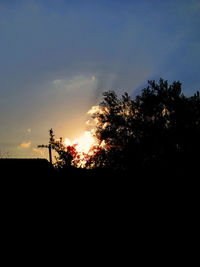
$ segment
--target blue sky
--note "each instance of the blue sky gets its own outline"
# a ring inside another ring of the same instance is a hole
[[[146,85],[148,79],[158,79],[162,77],[170,81],[178,80],[182,81],[184,94],[189,95],[200,89],[199,71],[200,67],[200,0],[120,0],[30,0],[0,0],[0,134],[0,149],[1,153],[9,152],[11,156],[25,157],[38,155],[36,145],[48,141],[47,131],[53,126],[58,136],[69,137],[73,138],[78,135],[85,129],[86,113],[90,106],[97,104],[102,92],[113,88],[120,93],[127,91],[132,94]]]

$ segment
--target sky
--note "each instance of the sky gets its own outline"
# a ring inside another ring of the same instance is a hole
[[[48,143],[48,129],[53,128],[57,137],[65,137],[74,138],[82,133],[85,129],[86,114],[91,106],[98,104],[104,91],[113,90],[120,94],[126,91],[131,95],[145,87],[148,80],[163,78],[171,82],[178,80],[182,82],[183,92],[187,95],[193,94],[200,89],[200,0],[74,0],[0,0],[0,157],[42,157],[44,153],[37,149],[37,145]]]

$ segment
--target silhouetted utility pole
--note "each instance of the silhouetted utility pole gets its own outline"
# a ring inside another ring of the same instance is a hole
[[[38,145],[38,148],[48,148],[49,152],[49,161],[52,165],[52,153],[51,149],[52,149],[51,143],[53,140],[53,135],[52,137],[53,131],[51,128],[49,131],[50,134],[49,143],[50,144],[46,145],[41,144],[43,145]]]

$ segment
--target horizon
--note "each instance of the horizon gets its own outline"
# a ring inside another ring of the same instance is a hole
[[[150,1],[144,0],[94,0],[78,1],[66,0],[25,0],[14,1],[6,0],[0,0],[0,115],[1,128],[0,133],[0,157],[8,155],[13,158],[48,157],[47,151],[39,150],[36,145],[47,144],[49,140],[48,131],[53,128],[57,137],[67,138],[74,140],[78,137],[82,136],[87,129],[88,111],[100,101],[102,92],[115,89],[117,93],[121,95],[126,91],[133,96],[147,85],[147,80],[157,80],[161,77],[171,82],[176,81],[181,81],[183,93],[190,96],[200,89],[200,82],[198,70],[200,69],[200,0],[176,0],[162,1],[154,0]]]

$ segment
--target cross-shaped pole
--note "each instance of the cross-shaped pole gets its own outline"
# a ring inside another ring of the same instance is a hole
[[[52,165],[52,150],[51,152],[52,147],[51,143],[53,140],[53,131],[51,128],[49,131],[50,135],[49,143],[50,144],[46,145],[41,144],[43,145],[38,145],[38,148],[48,148],[49,152],[49,161]]]

